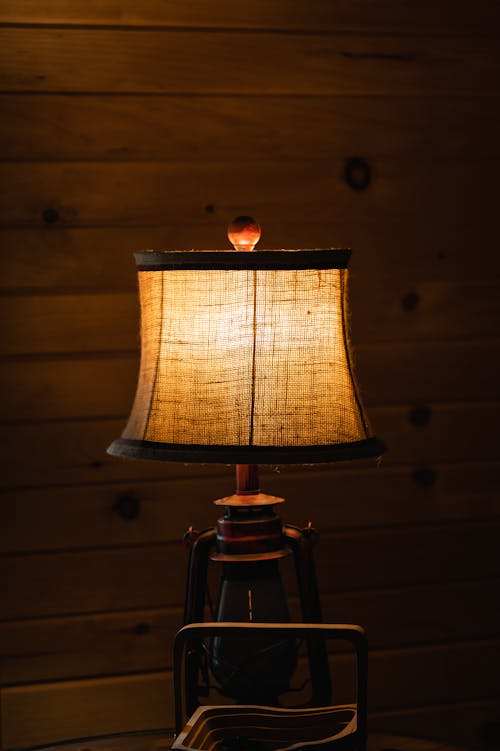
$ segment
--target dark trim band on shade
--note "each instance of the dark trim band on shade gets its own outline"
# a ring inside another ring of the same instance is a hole
[[[181,269],[186,270],[204,269],[209,270],[267,270],[282,269],[293,270],[347,268],[351,253],[350,249],[314,249],[312,250],[294,250],[222,251],[142,251],[134,254],[138,271],[157,271]]]
[[[358,412],[362,423],[365,435],[368,439],[369,432],[363,406],[360,399],[358,386],[352,363],[352,358],[348,341],[348,317],[346,309],[347,299],[345,275],[341,274],[339,276],[341,294],[340,295],[340,301],[342,320],[342,335],[347,365]]]
[[[284,464],[319,463],[350,460],[351,459],[376,457],[385,452],[386,446],[374,436],[363,440],[338,444],[313,446],[289,446],[285,447],[267,446],[208,445],[192,444],[170,444],[161,442],[120,438],[115,440],[107,449],[107,454],[135,459],[140,459],[179,462],[237,464],[241,463],[270,464]]]

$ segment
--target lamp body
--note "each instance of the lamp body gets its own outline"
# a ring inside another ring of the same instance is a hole
[[[241,466],[237,477],[256,478],[256,471],[243,472],[241,465],[327,462],[380,455],[384,448],[371,431],[359,397],[349,346],[347,300],[348,249],[284,251],[149,251],[136,254],[141,306],[141,362],[136,396],[127,426],[107,450],[115,456],[166,461],[234,463]],[[278,560],[290,551],[294,557],[303,622],[321,623],[321,612],[312,555],[313,532],[281,524],[271,507],[280,500],[260,493],[257,487],[240,488],[238,479],[236,494],[216,502],[228,508],[215,529],[188,533],[190,553],[184,623],[203,621],[209,558],[223,563],[216,617],[218,621],[288,622],[288,606],[278,570]],[[211,668],[226,694],[240,701],[271,701],[286,690],[297,659],[294,642],[257,635],[250,642],[234,635],[214,640],[210,658]],[[325,646],[314,639],[308,646],[313,703],[325,705],[331,700],[331,689]],[[186,698],[190,713],[196,708],[201,655],[194,649],[188,659]]]

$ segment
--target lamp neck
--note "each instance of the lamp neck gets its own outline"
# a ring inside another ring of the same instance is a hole
[[[252,464],[236,464],[236,494],[241,495],[255,495],[260,492],[259,483],[258,465]]]

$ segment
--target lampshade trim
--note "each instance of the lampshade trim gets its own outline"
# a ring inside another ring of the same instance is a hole
[[[150,421],[153,413],[152,407],[156,390],[156,385],[160,363],[160,358],[157,358],[155,365],[154,375],[152,384],[148,410],[143,432],[143,441],[148,433]],[[162,305],[160,322],[159,341],[161,341],[163,332],[164,322],[163,308],[164,306],[164,278],[162,275],[161,280],[161,307]]]
[[[340,303],[342,319],[342,331],[346,360],[355,400],[366,438],[370,437],[366,418],[359,394],[358,386],[352,363],[352,358],[348,340],[348,323],[346,309],[346,283],[343,275],[340,275],[340,283],[341,295]]]
[[[108,454],[136,459],[168,461],[234,464],[235,463],[284,464],[316,463],[342,461],[353,459],[376,457],[385,452],[386,446],[374,436],[358,441],[327,445],[285,446],[255,446],[186,444],[171,444],[162,442],[121,438],[116,439],[107,449]]]
[[[315,249],[313,250],[274,250],[245,252],[237,251],[142,251],[134,254],[138,271],[160,271],[180,269],[187,270],[203,269],[208,270],[271,270],[278,269],[295,270],[318,269],[347,269],[351,253],[350,249]]]

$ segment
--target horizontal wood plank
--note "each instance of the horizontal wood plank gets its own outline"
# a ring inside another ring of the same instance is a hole
[[[497,638],[500,615],[491,608],[492,599],[498,591],[498,582],[490,578],[488,581],[460,582],[451,586],[438,583],[413,588],[394,590],[380,590],[369,592],[340,593],[322,596],[321,600],[324,620],[330,623],[360,623],[367,630],[370,651],[380,649],[436,643],[442,644],[447,643]]]
[[[193,476],[204,474],[220,474],[223,465],[194,465],[188,469],[177,463],[133,461],[120,460],[106,455],[105,449],[123,430],[126,420],[110,419],[39,423],[34,424],[0,425],[0,434],[4,447],[0,461],[3,487],[20,487],[118,481]],[[408,464],[414,465],[498,460],[498,448],[496,439],[500,408],[498,403],[485,402],[474,404],[440,404],[425,408],[423,413],[424,425],[413,425],[412,420],[412,407],[371,407],[370,414],[377,433],[390,447],[383,461],[385,466]],[[374,467],[374,460],[357,461],[358,470],[363,466]]]
[[[364,402],[369,405],[475,400],[479,393],[484,401],[497,399],[500,376],[500,339],[484,342],[455,342],[435,343],[419,342],[360,346],[356,350],[356,370],[361,383],[367,385],[363,389]],[[0,421],[32,421],[62,419],[97,418],[126,415],[130,410],[136,386],[139,363],[138,352],[122,355],[68,359],[46,359],[0,361],[0,389],[9,395],[0,408]],[[490,367],[478,369],[477,362],[490,361]]]
[[[114,340],[116,350],[137,350],[139,346],[139,303],[136,292],[124,293],[96,294],[29,297],[7,297],[0,300],[0,308],[4,306],[4,320],[9,320],[10,325],[4,329],[3,343],[3,354],[30,354],[50,352],[50,341],[52,341],[53,352],[73,352],[109,350],[109,346]]]
[[[230,469],[218,477],[195,477],[201,471],[172,464],[171,475],[184,474],[184,478],[157,482],[106,484],[89,487],[28,489],[5,492],[0,498],[0,552],[44,551],[115,545],[136,545],[180,540],[190,523],[200,529],[213,525],[217,514],[211,502],[230,493],[234,480]],[[499,465],[480,464],[451,467],[444,466],[421,468],[406,467],[356,470],[320,469],[299,472],[283,468],[279,473],[263,472],[262,483],[267,492],[287,499],[281,514],[285,521],[303,526],[310,520],[322,531],[431,523],[447,521],[468,521],[499,517],[500,499],[498,493]],[[120,502],[137,504],[137,516],[131,521],[120,516]],[[188,509],[182,513],[172,513],[179,508]]]
[[[495,95],[498,91],[500,58],[495,38],[465,36],[443,37],[437,45],[434,38],[425,36],[305,34],[264,34],[192,31],[122,30],[63,28],[11,28],[0,29],[0,89],[4,91],[185,93],[402,95]]]
[[[5,556],[0,561],[1,576],[9,585],[3,599],[3,613],[5,618],[13,619],[123,610],[163,608],[182,604],[184,596],[184,583],[187,554],[178,543],[137,547],[34,554],[27,556]],[[340,533],[324,536],[317,552],[319,588],[324,593],[338,591],[348,592],[356,589],[385,588],[435,583],[437,570],[442,583],[476,579],[486,574],[491,577],[500,576],[500,562],[496,554],[500,532],[498,520],[464,525],[438,525],[430,527]],[[283,565],[285,579],[293,590],[295,580],[292,562],[287,559]]]
[[[491,563],[492,553],[480,549],[488,538],[496,546],[500,529],[495,520],[487,524],[480,522],[470,524],[401,529],[397,532],[393,530],[387,531],[345,532],[329,537],[325,534],[323,544],[317,548],[317,560],[319,587],[322,593],[360,589],[429,584],[436,583],[436,571],[439,571],[439,582],[465,581],[484,575],[495,576],[496,565]],[[475,562],[457,564],[457,559],[465,549],[477,551]],[[481,534],[485,535],[481,543]],[[351,573],[346,570],[352,568]]]
[[[89,421],[39,424],[35,425],[3,426],[3,438],[11,449],[9,457],[5,457],[4,475],[5,485],[19,487],[65,484],[95,483],[115,481],[125,481],[138,478],[161,479],[202,475],[225,475],[232,478],[233,471],[223,465],[194,465],[190,467],[177,463],[121,461],[106,455],[106,447],[120,434],[125,424],[124,420]],[[27,445],[31,446],[29,452],[24,449]]]
[[[475,400],[479,395],[486,400],[495,400],[497,385],[500,380],[500,342],[493,340],[479,342],[467,341],[455,341],[451,340],[444,342],[415,341],[398,344],[378,342],[372,345],[360,345],[355,348],[354,355],[357,376],[362,387],[363,400],[368,404],[378,404],[432,402],[457,402]],[[477,364],[487,358],[491,364],[485,369],[478,369]]]
[[[2,709],[2,740],[4,749],[47,743],[76,738],[132,731],[140,731],[164,727],[173,727],[173,693],[171,676],[161,673],[94,680],[85,680],[33,685],[21,688],[4,689],[0,694]]]
[[[460,748],[472,751],[484,751],[489,725],[498,728],[500,713],[500,698],[498,698],[419,707],[388,711],[369,712],[370,731],[384,730],[392,736],[396,733],[435,739],[436,751],[438,751],[440,741],[445,743],[448,750],[449,744],[454,743]],[[405,749],[398,738],[391,738],[391,748]]]
[[[174,719],[170,672],[161,672],[114,678],[52,683],[3,689],[1,694],[4,740],[5,748],[99,734],[171,726]],[[494,697],[497,689],[496,673],[500,665],[500,652],[497,642],[481,643],[373,652],[370,657],[369,705],[372,711],[422,704],[430,697],[434,701],[457,701],[481,697],[485,700]],[[338,686],[352,672],[353,666],[350,656],[337,655],[334,660]],[[343,692],[341,687],[339,701]]]
[[[84,0],[50,0],[41,6],[36,0],[18,0],[1,5],[0,21],[14,23],[44,23],[132,25],[173,26],[272,29],[324,30],[329,29],[382,31],[391,30],[436,31],[445,34],[460,30],[470,33],[490,33],[500,25],[497,10],[491,0],[478,0],[471,15],[469,2],[445,0],[436,5],[430,0],[423,0],[417,4],[383,0],[367,3],[362,0],[352,0],[348,3],[333,4],[327,0],[317,0],[310,7],[301,0],[280,0],[270,3],[265,0],[241,0],[236,4],[228,0],[219,0],[215,5],[203,0],[193,0],[189,3],[154,0],[138,5],[131,0],[123,0],[119,2],[89,3]]]
[[[0,683],[10,684],[69,679],[74,676],[82,677],[166,669],[172,666],[171,646],[175,633],[182,623],[182,609],[168,609],[4,622],[0,624],[1,661]],[[369,635],[371,649],[438,642],[495,638],[500,627],[500,611],[490,607],[498,588],[498,580],[475,582],[463,582],[453,585],[429,585],[424,588],[417,588],[327,595],[322,598],[323,617],[326,622],[362,623]],[[297,601],[291,602],[292,618],[300,619]]]
[[[415,425],[412,421],[413,407],[406,409],[398,407],[372,407],[370,411],[376,431],[386,441],[389,448],[387,456],[388,463],[414,463],[421,464],[437,462],[465,462],[470,460],[493,459],[498,458],[498,448],[494,436],[496,429],[494,422],[497,410],[496,403],[481,403],[460,405],[450,404],[433,405],[429,409],[427,425]],[[473,446],[477,445],[477,453]]]
[[[350,305],[353,337],[354,344],[428,340],[449,341],[482,337],[486,339],[498,336],[497,322],[500,316],[500,304],[499,285],[491,278],[483,282],[457,283],[426,281],[415,281],[409,294],[398,281],[393,285],[389,283],[368,287],[358,277],[351,286]]]
[[[373,712],[385,708],[397,708],[478,698],[486,699],[497,696],[498,688],[493,666],[500,663],[500,643],[496,641],[444,645],[407,649],[372,651],[369,656],[368,705]],[[343,686],[347,685],[353,669],[353,660],[343,655],[334,655],[329,660],[335,670],[338,701],[352,700],[354,694],[343,692]]]
[[[232,492],[234,480],[232,468],[216,477],[199,477],[200,469],[194,466],[187,468],[172,465],[163,469],[163,474],[173,477],[168,480],[72,487],[55,487],[6,491],[0,497],[0,553],[66,550],[115,545],[137,545],[180,541],[190,523],[199,530],[213,525],[218,513],[211,502]],[[352,529],[492,519],[500,516],[500,497],[498,493],[499,465],[482,463],[478,465],[410,467],[351,468],[342,470],[315,465],[314,469],[300,471],[282,467],[280,472],[262,471],[262,486],[266,492],[287,499],[279,514],[285,521],[304,527],[310,520],[322,532]],[[121,509],[132,509],[133,518],[124,518]],[[174,480],[176,471],[185,478]]]
[[[69,679],[77,676],[81,678],[159,670],[172,667],[172,647],[174,635],[182,625],[183,613],[181,608],[129,612],[17,621],[5,621],[0,624],[0,634],[4,639],[1,651],[0,681],[3,685]]]
[[[491,228],[497,204],[497,160],[465,159],[459,160],[406,160],[374,159],[372,163],[373,179],[369,189],[362,191],[351,190],[344,181],[344,160],[308,160],[224,162],[197,161],[185,162],[39,162],[35,163],[7,162],[0,165],[1,191],[0,226],[40,228],[45,225],[44,212],[51,208],[59,226],[115,226],[128,227],[194,224],[210,225],[217,221],[219,228],[243,210],[257,217],[264,226],[286,222],[292,216],[307,216],[307,221],[321,223],[325,216],[382,223],[405,218],[408,233],[412,224],[421,224],[424,215],[427,227],[442,223],[450,223],[460,216],[463,223],[484,221],[487,228]],[[219,230],[220,246],[228,246],[223,231]]]
[[[296,97],[216,97],[86,96],[14,95],[5,96],[0,129],[0,156],[5,159],[34,160],[185,161],[193,159],[216,160],[296,159],[297,155],[312,160],[336,159],[362,154],[369,158],[416,159],[450,159],[468,157],[499,158],[500,150],[497,134],[500,128],[500,100],[496,98],[330,97],[318,96]]]
[[[500,314],[500,282],[488,279],[481,283],[469,282],[458,283],[422,281],[408,288],[399,284],[372,286],[370,291],[358,277],[351,286],[350,302],[353,343],[358,346],[379,343],[439,342],[479,338],[485,340],[498,337],[497,321]],[[0,301],[0,312],[4,321],[8,321],[2,332],[2,354],[10,356],[27,355],[56,355],[89,353],[133,352],[139,349],[139,301],[136,291],[49,295],[17,295],[2,297]],[[407,308],[405,300],[410,293],[411,307]],[[132,364],[132,372],[137,373],[136,366]],[[410,359],[416,354],[415,350],[409,355]]]
[[[353,255],[350,263],[352,288],[365,287],[370,280],[375,288],[389,280],[399,280],[402,292],[410,292],[417,281],[478,282],[485,279],[484,264],[471,259],[471,249],[493,248],[497,231],[495,223],[484,221],[478,226],[458,216],[450,223],[441,221],[433,226],[431,235],[427,224],[417,219],[368,222],[355,216],[350,220],[333,212],[332,216],[319,223],[271,220],[263,224],[262,247],[353,247]],[[132,253],[143,248],[185,249],[226,247],[225,220],[216,211],[212,223],[205,225],[189,224],[134,228],[67,228],[48,225],[40,229],[0,229],[4,273],[0,281],[0,287],[4,292],[20,290],[59,293],[65,290],[111,289],[136,291],[136,271]],[[488,259],[488,279],[500,279],[500,253],[491,253]]]

